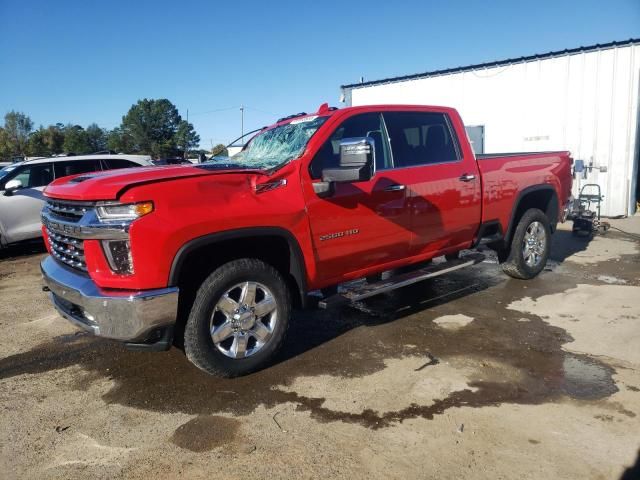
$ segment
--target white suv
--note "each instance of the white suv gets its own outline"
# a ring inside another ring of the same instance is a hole
[[[46,186],[55,179],[66,176],[97,171],[124,168],[146,166],[153,166],[150,156],[139,155],[107,154],[45,158],[29,160],[9,165],[0,170],[0,248],[12,243],[40,237],[41,233],[40,213],[45,202],[42,192]]]

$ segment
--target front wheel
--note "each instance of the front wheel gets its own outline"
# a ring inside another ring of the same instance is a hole
[[[551,236],[549,221],[545,213],[538,209],[529,209],[522,216],[514,232],[510,250],[499,255],[500,260],[503,260],[502,267],[504,272],[511,277],[519,279],[530,279],[535,277],[544,269],[550,252]]]
[[[249,373],[265,365],[276,353],[282,345],[288,325],[291,308],[290,292],[284,279],[275,268],[259,260],[253,259],[238,259],[223,265],[210,274],[199,288],[185,327],[184,346],[187,358],[200,369],[210,374],[231,377]]]

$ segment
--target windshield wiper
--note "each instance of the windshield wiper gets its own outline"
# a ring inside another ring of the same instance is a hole
[[[204,168],[213,169],[234,169],[251,170],[255,170],[264,171],[264,167],[258,166],[249,166],[236,163],[224,163],[207,162],[197,165]]]

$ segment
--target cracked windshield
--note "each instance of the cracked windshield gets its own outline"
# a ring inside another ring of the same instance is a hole
[[[315,115],[302,117],[293,120],[289,123],[267,130],[255,136],[241,152],[223,161],[213,159],[206,163],[209,165],[219,165],[226,168],[231,167],[267,169],[271,169],[288,162],[302,154],[309,140],[328,117]]]

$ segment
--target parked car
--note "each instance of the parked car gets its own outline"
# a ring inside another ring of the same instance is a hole
[[[150,157],[141,155],[123,155],[95,155],[42,158],[15,163],[0,169],[0,248],[9,244],[42,236],[41,227],[40,213],[45,202],[42,192],[45,186],[55,179],[63,177],[96,171],[143,166],[151,166]]]
[[[182,157],[168,157],[170,158],[165,158],[154,160],[152,160],[153,164],[160,166],[167,165],[191,164],[192,164],[192,162]]]
[[[54,305],[64,317],[93,334],[123,341],[133,348],[152,350],[168,349],[173,342],[183,348],[188,359],[205,372],[233,377],[263,367],[283,343],[292,309],[309,306],[307,293],[315,289],[328,293],[320,306],[330,306],[334,300],[353,301],[477,263],[483,255],[459,256],[460,251],[485,243],[495,250],[506,274],[519,279],[530,279],[542,272],[550,251],[550,238],[570,197],[572,161],[569,152],[553,152],[475,156],[458,113],[453,108],[388,105],[331,109],[325,104],[315,113],[285,118],[259,132],[239,153],[225,161],[96,175],[79,182],[77,178],[55,180],[44,192],[49,199],[42,216],[50,255],[40,265]],[[377,281],[381,272],[417,264],[440,256],[446,257],[417,270]],[[335,293],[335,285],[367,276],[372,282],[352,291]]]

